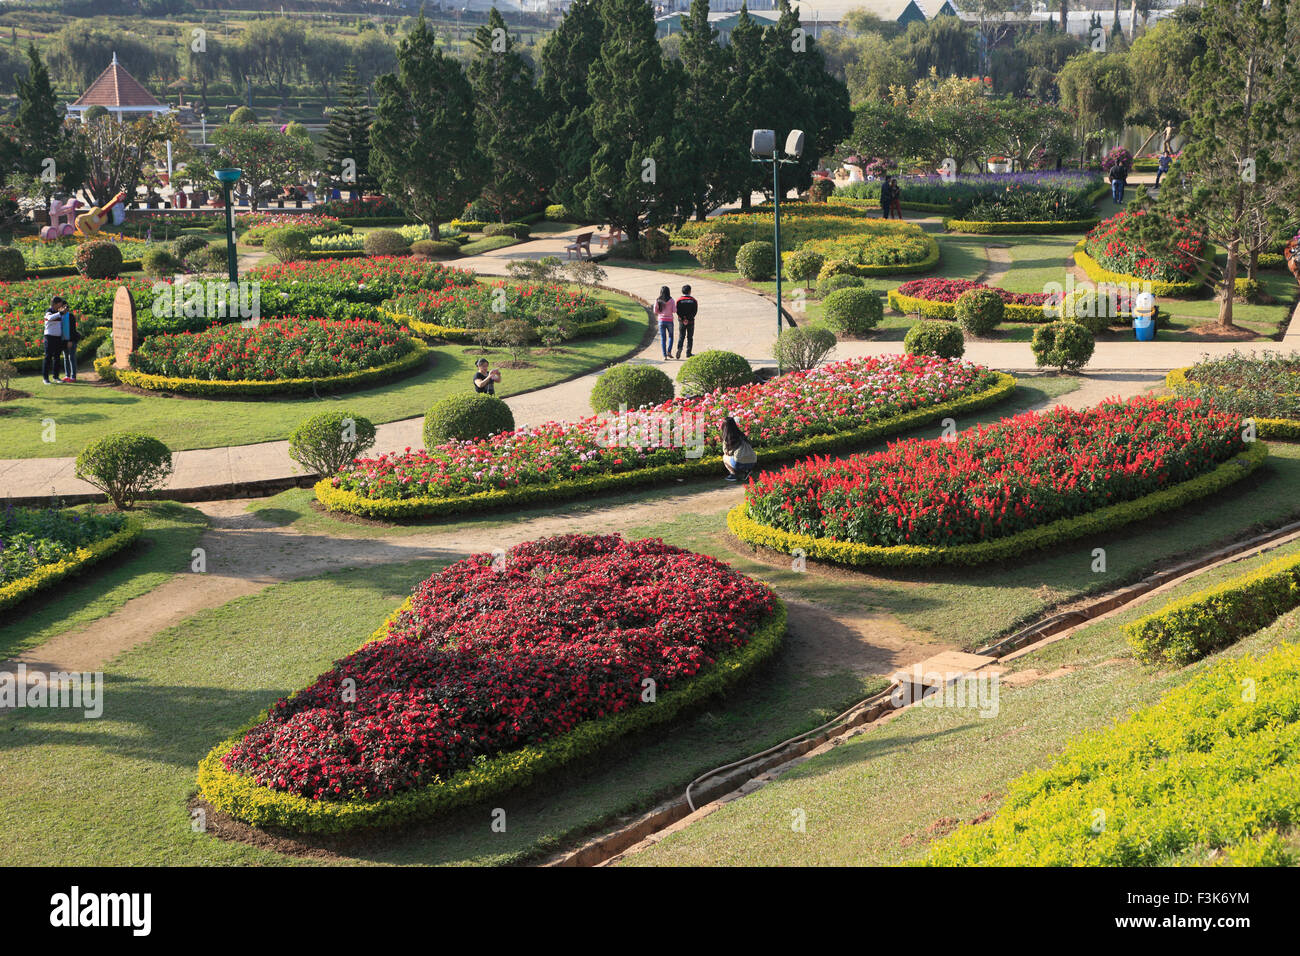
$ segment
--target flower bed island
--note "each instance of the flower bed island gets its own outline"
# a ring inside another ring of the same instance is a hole
[[[678,398],[637,412],[631,425],[654,423],[659,438],[635,438],[620,417],[591,416],[574,423],[556,423],[499,434],[481,442],[454,442],[431,449],[358,460],[340,474],[317,483],[316,496],[328,509],[389,520],[457,514],[489,507],[559,500],[601,491],[719,473],[720,431],[724,417],[733,415],[754,444],[763,462],[846,448],[953,414],[983,407],[1007,397],[1016,385],[1012,377],[957,360],[906,355],[852,359],[742,387],[720,390],[698,398]]]
[[[279,701],[242,732],[215,748],[199,766],[199,791],[215,808],[254,825],[326,832],[418,820],[529,782],[537,775],[597,750],[620,736],[664,721],[740,679],[778,646],[785,626],[785,609],[772,591],[718,561],[652,540],[628,541],[618,536],[568,535],[517,545],[502,557],[480,553],[430,576],[365,645],[297,694]]]
[[[1044,305],[1055,305],[1059,296],[1052,293],[1018,293],[966,279],[927,278],[906,282],[888,293],[888,302],[891,308],[905,314],[919,312],[925,319],[952,319],[955,315],[955,303],[962,293],[974,289],[987,289],[996,293],[1004,301],[1005,321],[1046,322],[1056,317],[1045,314]]]
[[[7,608],[117,552],[134,540],[141,530],[140,524],[120,514],[99,514],[76,510],[10,508],[0,513],[0,609]]]
[[[1152,293],[1158,296],[1190,296],[1200,291],[1214,262],[1215,250],[1190,220],[1146,211],[1132,213],[1124,211],[1102,221],[1076,246],[1074,259],[1092,281],[1151,286]]]
[[[1300,438],[1300,353],[1247,355],[1234,352],[1230,355],[1203,361],[1195,365],[1171,370],[1166,377],[1166,386],[1180,396],[1212,400],[1221,408],[1253,420],[1260,437],[1271,437],[1294,441]]]

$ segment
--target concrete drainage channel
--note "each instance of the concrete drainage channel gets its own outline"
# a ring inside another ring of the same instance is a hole
[[[889,688],[861,701],[827,723],[766,750],[712,770],[692,781],[682,795],[666,802],[617,829],[545,861],[544,866],[601,866],[611,864],[684,828],[738,798],[755,791],[806,760],[830,750],[912,705],[895,705],[896,695],[915,701],[921,694],[900,694],[901,686],[896,680]],[[1300,537],[1300,521],[1296,521],[1154,573],[1136,583],[1089,600],[1082,606],[1050,616],[972,653],[946,652],[916,665],[913,672],[968,675],[988,666],[1020,657],[1069,636],[1084,625],[1112,615],[1134,603],[1219,566],[1274,549]],[[908,688],[923,694],[938,689],[930,686]]]

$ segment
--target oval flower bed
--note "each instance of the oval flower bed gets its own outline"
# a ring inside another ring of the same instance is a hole
[[[844,448],[966,410],[983,407],[1005,398],[1015,387],[1014,378],[957,360],[906,355],[853,359],[743,387],[720,390],[700,398],[676,398],[627,418],[592,416],[575,423],[555,423],[499,434],[481,442],[454,442],[431,449],[357,460],[340,474],[316,484],[317,497],[328,509],[384,519],[441,516],[501,505],[557,500],[602,491],[719,473],[720,429],[725,416],[733,415],[765,461]],[[636,435],[637,422],[655,422],[656,436]],[[671,424],[683,425],[674,435]]]
[[[1204,496],[1246,475],[1267,457],[1267,446],[1243,443],[1239,417],[1204,402],[1139,397],[1126,402],[1111,401],[1079,412],[1062,406],[1041,414],[1030,413],[964,431],[955,441],[913,440],[893,444],[887,451],[837,460],[819,458],[760,476],[747,489],[746,500],[729,514],[729,526],[743,540],[785,551],[801,548],[810,556],[849,565],[908,565],[979,562],[1007,557],[1137,520]]]
[[[1094,282],[1151,284],[1151,291],[1158,296],[1186,296],[1196,293],[1203,284],[1214,261],[1215,250],[1191,221],[1183,218],[1142,211],[1134,213],[1123,211],[1101,222],[1088,233],[1075,249],[1074,260]],[[1167,249],[1149,246],[1138,234],[1141,228],[1150,228],[1149,217],[1156,221],[1156,227],[1165,233],[1170,243]]]
[[[585,291],[558,283],[517,283],[495,280],[464,285],[449,285],[439,289],[422,289],[405,292],[386,302],[385,307],[393,317],[419,334],[455,341],[470,340],[476,333],[471,324],[475,315],[490,315],[493,320],[523,319],[536,331],[547,324],[563,330],[565,339],[607,332],[618,326],[618,317]]]
[[[72,510],[10,508],[0,513],[0,609],[9,607],[122,549],[141,532],[141,524],[120,514],[101,514]]]
[[[1044,305],[1056,303],[1057,295],[1050,293],[1017,293],[965,279],[926,278],[906,282],[887,294],[890,307],[901,313],[920,313],[924,319],[954,319],[956,299],[963,293],[972,289],[987,289],[999,294],[1005,305],[1005,317],[1006,321],[1041,322],[1052,321],[1044,313]]]
[[[339,321],[304,318],[288,318],[261,322],[251,329],[238,324],[215,326],[202,332],[149,336],[131,356],[131,369],[104,368],[121,384],[143,389],[215,396],[330,390],[358,387],[385,381],[423,366],[428,348],[391,325],[359,320]]]
[[[714,559],[651,540],[627,541],[617,536],[568,535],[516,545],[498,562],[488,553],[462,560],[431,576],[368,642],[306,688],[278,702],[238,735],[215,748],[200,765],[199,791],[215,808],[254,825],[324,832],[424,818],[531,781],[536,775],[594,751],[626,733],[670,719],[686,707],[734,683],[777,647],[784,631],[785,610],[772,591]]]
[[[1234,353],[1230,355],[1203,361],[1195,365],[1171,370],[1166,377],[1166,386],[1180,396],[1210,399],[1222,408],[1254,420],[1259,436],[1292,440],[1300,439],[1300,354],[1250,356]]]

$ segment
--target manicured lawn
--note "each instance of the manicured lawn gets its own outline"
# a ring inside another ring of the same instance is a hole
[[[319,398],[288,397],[258,401],[173,398],[87,384],[44,386],[38,374],[16,377],[13,387],[31,393],[32,397],[4,403],[10,413],[0,418],[0,454],[10,458],[73,456],[90,441],[110,431],[129,429],[154,435],[174,450],[248,444],[285,438],[299,422],[315,413],[346,407],[379,423],[422,415],[434,400],[469,390],[478,349],[460,343],[434,346],[432,362],[423,372],[374,389]],[[559,354],[535,349],[529,360],[534,367],[508,371],[497,395],[504,397],[552,385],[618,361],[637,350],[648,332],[644,309],[625,297],[597,291],[596,296],[616,307],[625,319],[610,336],[567,343]],[[44,419],[54,419],[56,441],[43,442]]]
[[[189,573],[191,550],[208,523],[206,516],[193,508],[170,502],[152,502],[141,506],[135,513],[146,526],[141,538],[120,554],[0,614],[0,661],[58,635],[86,625],[115,611],[130,599],[146,593],[176,573]]]

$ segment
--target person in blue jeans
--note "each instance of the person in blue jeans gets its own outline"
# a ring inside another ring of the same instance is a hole
[[[1123,202],[1127,176],[1128,172],[1127,168],[1120,164],[1117,164],[1111,168],[1110,177],[1112,189],[1112,198],[1114,202],[1118,204]]]
[[[1172,161],[1172,157],[1170,152],[1167,148],[1159,158],[1155,181],[1155,185],[1158,189],[1162,177],[1168,172]]]
[[[62,335],[63,325],[62,311],[67,309],[66,303],[59,297],[55,297],[43,318],[44,351],[42,361],[42,378],[44,384],[60,384],[59,368],[64,356],[64,343]],[[51,372],[55,378],[51,380]]]
[[[64,383],[73,383],[77,382],[77,345],[81,338],[77,328],[77,318],[63,298],[54,300],[59,303],[63,346]]]
[[[653,306],[654,313],[658,321],[664,361],[671,359],[674,340],[674,329],[675,303],[672,297],[668,286],[663,286]]]

